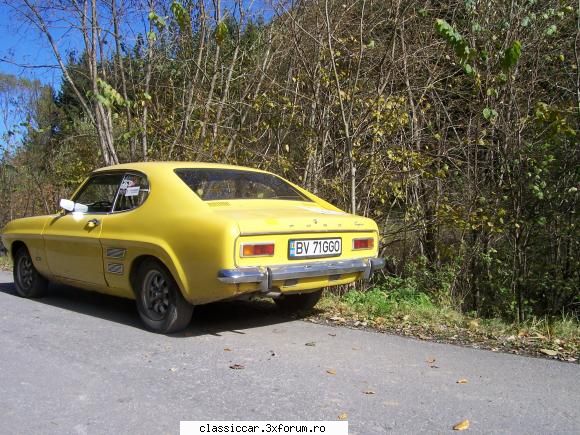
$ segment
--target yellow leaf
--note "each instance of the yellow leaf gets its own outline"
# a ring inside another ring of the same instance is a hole
[[[341,413],[338,417],[339,420],[347,420],[348,416],[348,414],[346,413]]]
[[[558,355],[558,351],[547,349],[540,349],[540,352],[546,355],[550,356],[554,356]]]
[[[470,424],[469,419],[468,421],[467,419],[460,422],[453,426],[453,430],[460,431],[461,431],[465,430],[469,428]]]
[[[370,395],[374,395],[375,393],[375,392],[371,390],[370,390],[363,391],[363,394]]]
[[[463,378],[458,380],[455,382],[458,384],[467,384],[468,382],[468,380]]]
[[[326,372],[327,374],[334,375],[336,374],[336,371],[333,369],[327,369]]]

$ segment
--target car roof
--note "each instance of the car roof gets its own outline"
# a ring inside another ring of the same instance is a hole
[[[171,171],[177,169],[197,169],[201,168],[212,169],[234,169],[258,172],[267,172],[261,170],[247,167],[223,164],[203,162],[171,161],[165,161],[161,162],[139,162],[127,163],[109,166],[97,169],[93,173],[118,170],[132,170],[142,172],[146,174],[153,172],[164,172],[169,170]]]

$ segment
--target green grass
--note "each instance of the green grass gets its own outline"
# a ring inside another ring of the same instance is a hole
[[[323,309],[338,310],[339,313],[348,317],[353,317],[381,325],[386,325],[390,324],[397,325],[405,324],[416,325],[426,324],[431,325],[446,325],[450,326],[461,325],[465,318],[451,308],[439,306],[433,302],[427,294],[419,292],[407,291],[386,291],[380,288],[375,288],[367,291],[350,291],[341,296],[327,294],[318,307]]]
[[[351,290],[343,294],[326,293],[317,306],[322,312],[321,317],[339,324],[366,326],[380,330],[389,331],[421,338],[476,345],[490,349],[502,349],[510,352],[546,355],[546,349],[557,352],[557,358],[569,361],[578,361],[580,357],[580,319],[569,315],[559,318],[532,318],[523,323],[517,324],[498,319],[482,319],[461,313],[424,292],[415,290],[414,281],[406,279],[394,278],[380,286],[366,291]]]

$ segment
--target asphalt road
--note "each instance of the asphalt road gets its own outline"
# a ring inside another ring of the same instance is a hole
[[[580,433],[580,365],[490,352],[350,329],[330,327],[282,317],[266,303],[230,303],[198,308],[196,317],[185,333],[169,336],[153,334],[142,329],[132,302],[55,286],[49,296],[40,300],[25,300],[14,295],[11,274],[0,271],[0,434],[56,433],[61,434],[179,434],[179,420],[335,420],[346,412],[351,434],[414,433],[451,433],[453,424],[470,419],[469,433]],[[230,369],[233,364],[243,365],[243,369]],[[455,382],[462,378],[469,381],[463,385]]]

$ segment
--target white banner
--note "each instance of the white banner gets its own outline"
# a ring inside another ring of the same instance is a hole
[[[180,435],[221,434],[287,434],[291,435],[298,434],[317,434],[340,435],[348,435],[348,421],[180,421]]]

